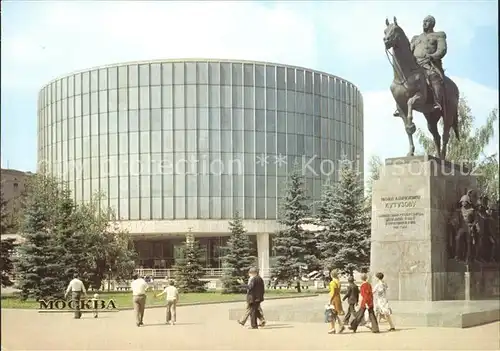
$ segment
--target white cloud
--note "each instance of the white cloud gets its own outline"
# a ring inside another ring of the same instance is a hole
[[[369,91],[363,92],[364,108],[365,113],[364,120],[364,129],[365,169],[368,170],[367,165],[370,156],[377,155],[383,159],[391,157],[401,157],[407,154],[409,147],[408,139],[401,118],[391,116],[395,110],[395,103],[391,93],[388,89],[381,91]],[[457,77],[451,77],[459,87],[462,96],[466,97],[472,113],[475,117],[475,122],[476,126],[483,125],[491,110],[498,107],[499,91],[482,85],[465,78]],[[499,143],[498,124],[495,129],[495,135],[485,152],[487,154],[498,152]],[[416,112],[414,116],[414,121],[417,127],[428,133],[425,117],[420,113]],[[419,147],[415,133],[414,138],[414,142],[417,148]]]

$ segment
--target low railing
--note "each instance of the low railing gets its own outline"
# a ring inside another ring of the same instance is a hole
[[[143,277],[147,276],[151,277],[152,276],[154,280],[148,283],[153,290],[163,289],[165,283],[165,279],[175,279],[176,270],[171,268],[169,269],[158,269],[136,268],[135,273]],[[295,291],[296,283],[289,284],[281,282],[275,285],[273,281],[267,280],[270,276],[271,270],[267,269],[259,273],[266,279],[266,288],[270,289],[285,290],[290,289]],[[103,291],[107,290],[130,291],[130,280],[125,282],[106,281],[101,288]],[[203,268],[205,273],[203,279],[212,283],[219,280],[223,275],[224,269],[220,268]],[[324,289],[328,287],[322,279],[301,279],[301,285],[302,289]],[[345,293],[348,284],[347,280],[342,276],[340,280],[342,287],[341,292]],[[355,281],[358,286],[361,284],[361,281]],[[219,285],[216,282],[213,289]]]
[[[135,273],[141,276],[151,276],[155,279],[169,279],[174,278],[176,270],[172,268],[166,269],[156,269],[140,268],[135,269]],[[204,274],[204,278],[208,279],[213,278],[220,278],[223,276],[224,270],[223,268],[203,268]],[[259,273],[264,277],[270,277],[270,271],[269,269]]]
[[[136,274],[140,276],[151,276],[155,279],[165,279],[165,278],[169,279],[174,277],[176,270],[171,268],[172,269],[152,269],[140,268],[135,270]],[[209,278],[218,278],[222,277],[223,273],[223,269],[213,268],[204,268],[204,277]]]

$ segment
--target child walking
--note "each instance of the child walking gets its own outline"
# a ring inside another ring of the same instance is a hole
[[[94,318],[98,318],[98,312],[97,303],[99,299],[99,294],[95,293],[97,294],[94,294],[92,299],[93,313]]]
[[[166,303],[167,307],[166,312],[166,324],[175,325],[176,321],[176,306],[179,300],[179,295],[178,290],[175,286],[174,280],[170,280],[168,285],[161,293],[156,295],[156,298],[166,294]]]

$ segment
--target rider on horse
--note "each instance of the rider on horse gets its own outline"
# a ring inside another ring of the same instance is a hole
[[[442,60],[447,52],[446,32],[434,32],[435,20],[434,16],[427,16],[423,21],[423,33],[412,38],[411,43],[411,50],[419,66],[424,69],[428,83],[434,95],[434,111],[442,111],[441,102],[444,95],[444,71],[442,67]],[[397,108],[393,116],[400,117],[399,112]]]

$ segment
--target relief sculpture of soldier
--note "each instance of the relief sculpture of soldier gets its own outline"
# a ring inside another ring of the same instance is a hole
[[[474,190],[468,190],[466,194],[461,197],[458,203],[460,209],[451,211],[451,215],[448,223],[449,227],[448,228],[451,241],[449,247],[452,257],[459,261],[463,260],[468,263],[473,255],[473,248],[478,230],[476,216],[477,195]]]
[[[476,250],[476,257],[479,257],[481,261],[490,262],[495,261],[496,257],[495,256],[497,250],[497,246],[494,224],[494,220],[492,216],[492,213],[489,207],[489,200],[487,195],[481,195],[477,208],[477,212],[479,221],[479,229],[480,237],[478,241],[478,246]]]
[[[449,222],[449,228],[453,243],[450,244],[451,256],[460,261],[463,260],[468,263],[473,259],[479,262],[491,262],[496,260],[496,254],[498,246],[498,234],[494,219],[488,205],[488,197],[483,195],[478,198],[477,191],[470,189],[466,194],[462,196],[459,202],[460,210],[452,212]]]
[[[413,37],[410,44],[411,50],[420,66],[425,69],[426,75],[434,94],[434,110],[442,110],[441,103],[443,95],[444,84],[444,71],[442,65],[442,60],[447,52],[447,48],[446,33],[442,31],[434,32],[436,22],[434,16],[427,16],[423,21],[423,33]],[[399,117],[399,111],[397,107],[394,116]]]

